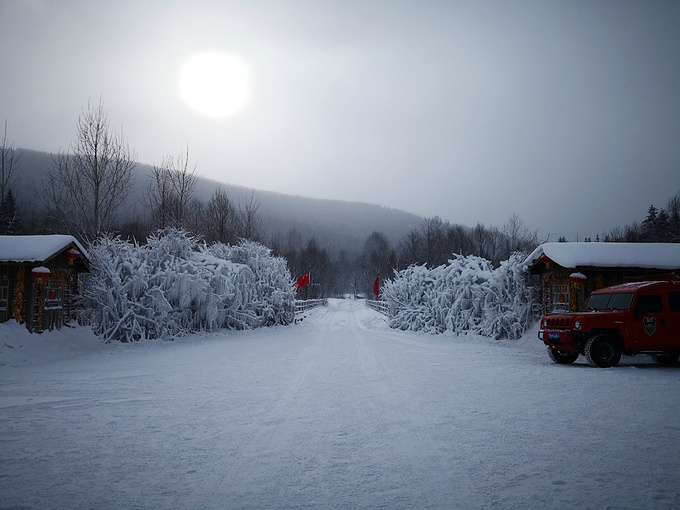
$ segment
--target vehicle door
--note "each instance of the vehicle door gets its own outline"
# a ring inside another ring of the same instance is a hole
[[[634,307],[633,335],[635,343],[635,349],[644,350],[665,350],[669,348],[669,338],[666,320],[664,313],[663,301],[661,292],[654,294],[640,294]]]

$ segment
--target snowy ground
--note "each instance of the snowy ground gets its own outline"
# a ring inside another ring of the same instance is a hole
[[[647,357],[625,358],[617,369],[593,369],[581,360],[569,367],[552,364],[533,330],[518,342],[497,342],[479,337],[434,336],[388,329],[382,317],[358,302],[331,300],[328,308],[313,310],[296,326],[197,335],[180,341],[102,345],[82,328],[30,336],[14,323],[0,325],[0,508],[421,508],[631,508],[680,508],[680,368],[657,367]]]

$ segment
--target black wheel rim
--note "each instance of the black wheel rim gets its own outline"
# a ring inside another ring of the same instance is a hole
[[[598,346],[596,354],[598,358],[604,362],[608,362],[614,357],[614,352],[612,347],[608,342],[603,342]]]

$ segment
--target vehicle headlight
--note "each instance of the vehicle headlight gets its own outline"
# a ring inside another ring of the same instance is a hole
[[[547,327],[547,320],[544,320],[542,324],[542,327],[545,328]]]
[[[575,320],[574,327],[576,330],[580,330],[581,328],[581,326],[580,321],[577,320],[576,322]]]

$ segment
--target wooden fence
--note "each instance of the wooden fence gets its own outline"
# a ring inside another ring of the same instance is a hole
[[[295,315],[297,316],[298,314],[311,309],[322,306],[327,306],[328,302],[327,299],[298,300],[295,301]]]
[[[366,306],[376,311],[389,317],[390,315],[390,311],[387,302],[379,300],[373,300],[365,299]]]

